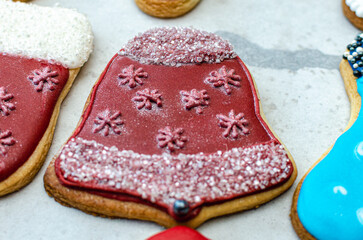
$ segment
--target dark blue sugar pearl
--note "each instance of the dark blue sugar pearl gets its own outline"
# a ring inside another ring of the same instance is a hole
[[[353,47],[347,48],[351,51],[354,51],[356,49]]]
[[[355,48],[358,46],[357,43],[352,43],[351,46]]]
[[[349,61],[353,64],[356,63],[356,59],[354,58]]]
[[[363,39],[359,36],[358,36],[354,39],[357,41],[361,41]]]
[[[358,57],[362,57],[363,56],[363,52],[358,52]]]
[[[363,62],[361,60],[359,63],[358,61],[358,66],[361,67],[363,67]]]
[[[350,49],[352,47],[351,44],[348,44],[347,47],[347,49]]]
[[[183,216],[187,214],[189,211],[189,205],[187,201],[183,200],[176,200],[174,203],[173,208],[173,212],[174,210],[175,215],[179,216]]]

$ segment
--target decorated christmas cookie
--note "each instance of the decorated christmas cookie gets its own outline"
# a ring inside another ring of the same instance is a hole
[[[229,42],[214,34],[188,28],[159,28],[150,30],[129,41],[122,50],[113,57],[99,79],[91,94],[80,124],[47,170],[45,177],[45,188],[50,195],[63,204],[75,207],[89,213],[103,216],[133,218],[153,221],[168,227],[180,224],[195,227],[210,218],[255,207],[277,196],[290,187],[296,176],[296,169],[289,153],[272,132],[264,119],[253,80],[245,65],[235,54]]]
[[[198,4],[200,0],[135,0],[136,3],[139,8],[145,13],[155,17],[164,18],[172,18],[180,16],[190,11]]]
[[[301,239],[362,239],[363,235],[363,183],[362,179],[363,165],[363,117],[360,112],[361,110],[361,97],[363,93],[363,51],[362,44],[363,34],[359,34],[352,43],[347,46],[347,50],[344,54],[340,67],[341,74],[343,78],[346,90],[351,103],[351,116],[345,133],[340,136],[332,148],[328,149],[302,179],[297,188],[294,196],[291,215],[293,225],[297,233]]]
[[[363,0],[342,0],[342,5],[344,14],[353,25],[362,30],[363,30]]]
[[[31,181],[43,163],[50,146],[61,103],[69,90],[80,68],[86,61],[92,49],[92,37],[91,29],[86,17],[73,10],[43,7],[1,0],[0,5],[0,115],[0,196],[4,195],[17,190]]]
[[[177,226],[172,228],[171,228],[155,235],[147,239],[148,240],[187,240],[208,240],[208,239],[195,230],[192,229],[184,226]]]

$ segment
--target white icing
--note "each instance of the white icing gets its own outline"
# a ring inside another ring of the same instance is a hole
[[[359,17],[363,18],[363,0],[346,0],[345,2],[347,6],[351,9],[351,11],[355,12],[355,14]]]
[[[43,59],[58,62],[71,69],[81,67],[87,60],[93,48],[93,36],[90,24],[86,17],[74,10],[61,8],[53,8],[15,2],[4,0],[0,0],[0,52],[25,56],[27,57]]]

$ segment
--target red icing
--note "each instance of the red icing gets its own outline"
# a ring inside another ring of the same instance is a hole
[[[10,114],[10,111],[15,110],[15,104],[11,103],[12,98],[13,100],[14,95],[6,91],[5,87],[0,87],[0,111],[4,117]]]
[[[205,237],[195,230],[184,226],[178,226],[171,228],[157,234],[147,239],[148,240],[207,240],[209,239]]]
[[[249,129],[245,126],[247,126],[249,122],[244,118],[244,114],[242,113],[235,115],[233,108],[229,113],[228,116],[226,116],[222,114],[218,114],[217,117],[220,121],[219,124],[222,128],[226,128],[226,129],[223,133],[224,138],[225,137],[229,137],[230,136],[234,139],[238,138],[240,134],[241,131],[243,135],[249,134]]]
[[[206,78],[206,82],[211,83],[215,87],[221,87],[223,86],[227,94],[231,94],[232,92],[230,85],[232,85],[236,87],[241,87],[241,85],[239,81],[241,81],[241,77],[240,76],[235,74],[235,69],[229,69],[224,65],[223,67],[218,70],[213,71],[210,73],[210,77]]]
[[[141,68],[139,68],[135,70],[135,66],[133,65],[129,65],[128,67],[124,68],[120,74],[118,75],[119,81],[121,85],[126,85],[127,83],[129,87],[132,88],[136,87],[138,85],[143,85],[143,79],[148,77],[148,74]]]
[[[33,152],[48,126],[55,104],[69,76],[69,71],[63,66],[36,59],[30,59],[18,56],[0,54],[0,65],[2,70],[0,70],[0,86],[5,88],[8,92],[13,94],[12,103],[16,104],[16,109],[12,111],[9,115],[5,116],[0,115],[0,131],[8,130],[12,132],[12,136],[17,142],[9,148],[7,146],[7,153],[3,156],[0,155],[0,181],[4,180],[19,168],[29,157]],[[28,79],[28,76],[32,75],[35,70],[40,69],[45,69],[48,67],[58,73],[57,82],[57,88],[52,91],[47,90],[48,87],[44,88],[42,92],[37,92],[33,82]]]
[[[14,145],[16,141],[15,140],[12,136],[12,132],[8,130],[1,132],[1,129],[0,132],[0,154],[4,156],[7,152],[7,147],[5,146],[10,146]]]
[[[162,129],[159,129],[157,137],[158,146],[161,148],[165,148],[171,152],[175,151],[177,149],[175,148],[182,149],[185,145],[185,144],[188,140],[186,136],[182,136],[183,132],[184,134],[184,129],[180,128],[177,128],[174,130],[169,127],[166,127]]]
[[[194,140],[188,143],[188,147],[176,153],[194,154],[200,152],[213,153],[217,150],[226,150],[236,147],[244,147],[271,140],[271,135],[265,123],[259,120],[260,116],[255,110],[259,108],[257,95],[252,84],[252,79],[243,63],[239,59],[226,60],[222,63],[229,68],[237,69],[236,73],[241,75],[241,89],[233,93],[233,98],[225,94],[218,89],[213,87],[207,88],[210,99],[209,107],[204,109],[203,114],[197,115],[192,111],[185,111],[183,103],[180,99],[180,90],[204,89],[209,86],[204,81],[205,77],[212,71],[219,68],[220,64],[187,65],[179,67],[171,67],[160,65],[143,65],[126,57],[116,55],[111,61],[105,72],[96,86],[89,105],[85,113],[84,118],[74,135],[89,140],[94,140],[107,146],[116,146],[121,150],[125,149],[145,154],[162,154],[164,150],[158,147],[155,141],[155,137],[161,127],[168,126],[175,128],[182,128],[188,132],[188,138]],[[140,65],[148,74],[148,80],[143,87],[151,89],[158,89],[163,95],[163,107],[153,111],[139,111],[131,100],[138,90],[120,87],[115,79],[120,70],[133,64],[137,69]],[[93,121],[100,112],[104,111],[104,106],[121,111],[123,115],[124,125],[128,130],[120,136],[114,135],[104,138],[93,133],[94,122]],[[216,114],[227,113],[232,109],[237,113],[243,112],[249,122],[250,132],[247,136],[236,141],[224,137],[219,130]],[[143,126],[139,123],[147,122],[147,126]],[[163,126],[160,126],[161,121]]]
[[[185,107],[188,111],[189,110],[193,108],[196,108],[196,112],[199,114],[202,114],[203,112],[203,108],[201,108],[209,105],[209,103],[208,99],[210,99],[209,95],[208,95],[206,90],[197,91],[196,89],[192,89],[190,92],[186,91],[180,91],[180,93],[182,96],[182,101],[185,102]]]
[[[59,80],[55,78],[58,77],[58,72],[53,70],[52,70],[50,66],[46,66],[45,68],[39,69],[34,70],[32,74],[28,76],[28,79],[32,81],[35,86],[36,84],[36,90],[39,91],[43,91],[44,87],[52,91],[55,89],[55,85],[59,84]]]
[[[117,135],[121,134],[122,130],[121,127],[124,123],[124,122],[121,118],[121,113],[120,111],[116,111],[112,112],[108,109],[107,109],[102,112],[99,113],[94,121],[95,125],[95,126],[93,130],[94,133],[102,133],[103,136],[108,136],[110,132],[115,134]]]
[[[140,102],[137,104],[137,108],[140,109],[144,108],[150,110],[152,109],[152,103],[157,103],[155,104],[159,107],[162,107],[162,96],[159,92],[158,90],[151,90],[147,88],[141,91],[138,91],[137,90],[136,95],[138,95],[131,99],[136,102]]]
[[[254,87],[252,78],[245,66],[239,58],[226,60],[222,64],[214,64],[184,65],[180,67],[170,67],[162,65],[144,65],[128,58],[116,55],[110,62],[101,76],[92,93],[90,103],[85,112],[81,123],[72,136],[89,140],[93,140],[104,146],[115,146],[120,150],[131,150],[136,153],[160,156],[165,150],[157,142],[156,136],[161,127],[170,127],[170,132],[178,128],[179,136],[187,136],[188,142],[181,140],[176,150],[170,153],[176,155],[180,153],[187,154],[197,154],[201,152],[208,154],[213,154],[218,150],[226,151],[235,148],[246,148],[263,143],[268,145],[278,144],[278,140],[273,135],[260,115],[258,98]],[[130,88],[119,87],[117,77],[120,69],[130,69],[130,65],[134,69],[144,69],[147,73],[147,80],[144,84],[144,88],[157,89],[163,94],[163,108],[157,108],[152,111],[139,111],[132,100],[137,90]],[[93,133],[94,123],[93,119],[102,111],[104,106],[120,110],[123,114],[123,119],[125,130],[121,135],[110,135],[106,137]],[[95,192],[104,196],[113,193],[112,198],[134,201],[136,194],[132,191],[109,190],[109,187],[98,185],[96,181],[84,183],[78,182],[70,177],[64,176],[60,166],[60,158],[57,158],[55,165],[56,172],[62,183],[68,186],[91,190],[100,190],[104,192]],[[203,114],[197,114],[193,111],[185,111],[183,102],[180,98],[180,90],[187,91],[207,88],[209,99],[209,107],[203,109]],[[223,82],[228,85],[223,85],[227,93],[232,80],[232,85],[239,88],[234,89],[233,95],[227,95],[204,80],[216,69],[221,73],[226,72],[230,79]],[[270,183],[262,189],[278,185],[290,177],[292,170],[291,161],[286,168],[280,171],[286,173],[282,180]],[[164,204],[157,201],[151,205],[163,208],[172,215],[172,209]],[[208,200],[208,204],[238,197],[240,195],[234,195],[227,198],[219,197],[217,201]],[[222,135],[218,124],[227,128],[228,134]],[[267,157],[271,150],[267,149],[259,155]],[[192,207],[191,212],[196,213],[201,203]],[[258,191],[251,187],[244,195]],[[229,125],[224,122],[231,122],[228,118],[235,118],[235,123]],[[236,132],[244,137],[234,137]],[[278,153],[285,157],[287,153]],[[230,113],[229,117],[221,116]],[[249,130],[246,129],[247,123],[247,119]]]

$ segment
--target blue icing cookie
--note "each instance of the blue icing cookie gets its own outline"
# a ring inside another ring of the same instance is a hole
[[[308,233],[318,239],[363,239],[363,115],[361,107],[358,117],[352,126],[338,138],[332,149],[309,173],[305,178],[302,183],[297,202],[297,214],[301,223]],[[348,51],[344,53],[343,58],[349,62],[356,80],[358,93],[361,97],[363,93],[363,34],[359,34],[353,42],[347,46]]]

